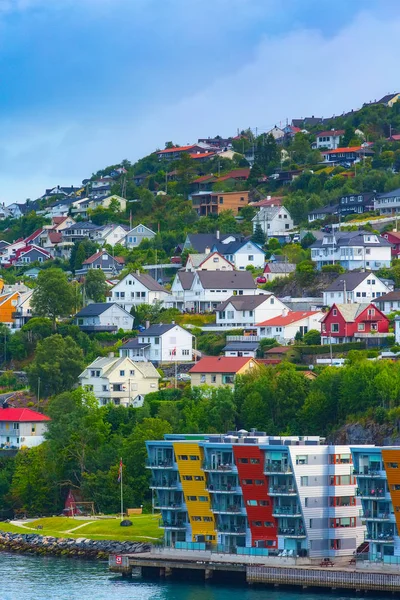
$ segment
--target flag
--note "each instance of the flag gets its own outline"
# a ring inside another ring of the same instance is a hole
[[[176,346],[171,352],[171,356],[176,356]]]
[[[122,479],[122,473],[123,465],[122,458],[121,458],[119,466],[118,477],[118,483],[120,483]]]

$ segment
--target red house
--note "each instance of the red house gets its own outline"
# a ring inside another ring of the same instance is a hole
[[[322,344],[351,342],[366,338],[370,339],[377,334],[388,334],[389,330],[389,320],[373,303],[368,304],[351,303],[353,304],[333,304],[329,311],[321,321],[322,326],[321,337]]]
[[[392,256],[398,258],[400,254],[400,232],[396,232],[392,231],[393,232],[387,232],[382,234],[382,238],[383,236],[388,242],[392,244],[392,248],[391,252]]]

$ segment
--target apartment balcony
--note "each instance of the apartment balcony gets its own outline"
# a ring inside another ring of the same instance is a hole
[[[274,486],[270,488],[269,489],[269,495],[272,496],[297,496],[297,493],[294,487],[286,486]]]
[[[186,510],[185,506],[181,503],[170,504],[160,503],[154,503],[153,508],[159,510],[174,510],[181,511]]]
[[[82,325],[78,324],[79,329],[83,332],[92,333],[108,332],[112,333],[117,331],[118,327],[115,325]]]
[[[156,480],[152,480],[150,485],[150,489],[179,489],[179,486],[177,481],[160,480],[160,481]]]
[[[358,488],[356,491],[356,496],[366,499],[386,498],[386,493],[385,489],[379,489],[363,490]]]
[[[246,535],[246,528],[242,526],[233,526],[231,527],[227,525],[221,525],[217,527],[217,531],[224,534],[225,535]]]
[[[212,508],[213,513],[218,514],[245,514],[246,512],[244,507],[235,505],[231,505],[231,506],[215,504]]]
[[[279,464],[267,463],[265,464],[264,473],[267,474],[291,474],[294,472],[293,471],[290,465],[284,464]]]
[[[153,469],[158,469],[162,470],[167,469],[173,469],[176,467],[176,463],[171,459],[167,459],[155,461],[150,459],[146,459],[145,464],[146,468]]]
[[[230,472],[237,472],[237,468],[235,464],[233,463],[220,464],[216,465],[205,461],[204,463],[203,461],[202,467],[205,472],[221,472],[225,473]]]
[[[186,524],[182,521],[168,521],[161,519],[159,521],[159,527],[164,529],[177,531],[186,530]]]
[[[278,535],[281,535],[287,538],[295,538],[299,539],[306,538],[306,534],[304,530],[300,529],[288,528],[278,528]]]
[[[224,484],[220,485],[210,484],[207,487],[207,491],[211,493],[224,493],[237,494],[241,494],[241,488],[238,486],[236,486],[228,484],[224,485]]]
[[[297,517],[301,518],[303,516],[299,507],[274,507],[273,510],[272,515],[277,518],[282,517]]]
[[[394,533],[379,533],[381,534],[370,532],[366,532],[365,535],[365,542],[374,543],[385,543],[393,544],[394,542]]]
[[[359,470],[353,469],[353,474],[355,475],[359,478],[377,478],[386,479],[386,475],[380,470],[371,469],[367,468],[363,468],[365,469]]]
[[[365,510],[363,514],[363,519],[367,521],[378,522],[393,522],[394,520],[394,515],[392,515],[388,512],[379,512],[375,511]]]

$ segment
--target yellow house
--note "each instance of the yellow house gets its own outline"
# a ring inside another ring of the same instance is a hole
[[[8,294],[0,295],[0,322],[10,327],[13,327],[15,320],[15,313],[17,309],[19,294],[19,292],[15,292]]]
[[[226,259],[218,252],[210,252],[210,248],[206,248],[205,253],[193,254],[189,254],[185,268],[185,270],[193,272],[198,270],[217,271],[234,271],[234,265]]]
[[[386,106],[391,108],[398,101],[400,97],[400,93],[391,93],[393,94],[388,94],[379,100],[377,104],[382,104]]]
[[[191,368],[189,372],[191,376],[191,383],[192,387],[203,385],[208,385],[216,387],[227,385],[233,387],[237,375],[242,375],[247,373],[258,366],[257,360],[249,357],[234,357],[218,356],[216,357],[204,357]]]

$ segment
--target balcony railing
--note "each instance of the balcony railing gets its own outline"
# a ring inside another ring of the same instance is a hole
[[[391,521],[389,512],[381,513],[368,510],[365,510],[363,515],[366,520],[387,521]]]
[[[274,508],[273,509],[273,516],[278,517],[288,516],[289,517],[301,517],[302,515],[299,507],[276,507]]]
[[[284,464],[276,465],[278,464],[265,463],[264,473],[269,474],[292,474],[293,472],[291,466]]]
[[[286,495],[297,495],[297,494],[296,490],[292,487],[288,486],[274,486],[269,489],[269,493],[271,496]]]
[[[234,463],[218,464],[219,465],[212,464],[208,462],[204,461],[202,465],[202,467],[204,471],[218,472],[228,472],[237,471],[237,467]]]
[[[244,526],[226,525],[220,525],[217,527],[217,531],[226,534],[231,535],[235,535],[239,534],[242,535],[246,534],[246,529]]]
[[[155,489],[159,489],[157,488],[164,489],[162,488],[169,489],[177,489],[178,487],[178,483],[175,479],[175,481],[163,480],[152,480],[150,486],[150,488]]]
[[[240,514],[244,509],[245,508],[237,505],[232,505],[228,506],[224,505],[217,505],[219,504],[212,506],[212,511],[216,513],[229,514]]]
[[[147,458],[145,462],[146,468],[157,469],[170,469],[174,468],[174,463],[171,459],[167,459],[155,461]]]
[[[358,470],[354,469],[352,473],[358,477],[379,478],[386,478],[382,475],[380,470],[372,469],[365,469],[365,468],[361,470]]]
[[[282,535],[288,537],[305,538],[306,536],[305,531],[301,529],[289,528],[279,528],[278,531],[278,535]]]
[[[357,489],[356,491],[356,495],[363,498],[381,498],[385,497],[386,493],[385,489],[381,489],[377,490],[378,489],[365,490]]]
[[[182,521],[168,521],[160,519],[159,522],[159,526],[160,528],[176,530],[186,530],[186,524]]]
[[[393,543],[394,541],[394,534],[392,533],[379,533],[381,534],[370,532],[366,532],[365,535],[365,541],[367,542],[388,543]]]
[[[206,490],[212,493],[218,492],[221,493],[241,493],[241,491],[239,487],[231,484],[223,484],[217,485],[213,484],[209,484]]]
[[[184,510],[182,503],[170,503],[172,504],[166,503],[154,503],[154,508],[160,510]]]

